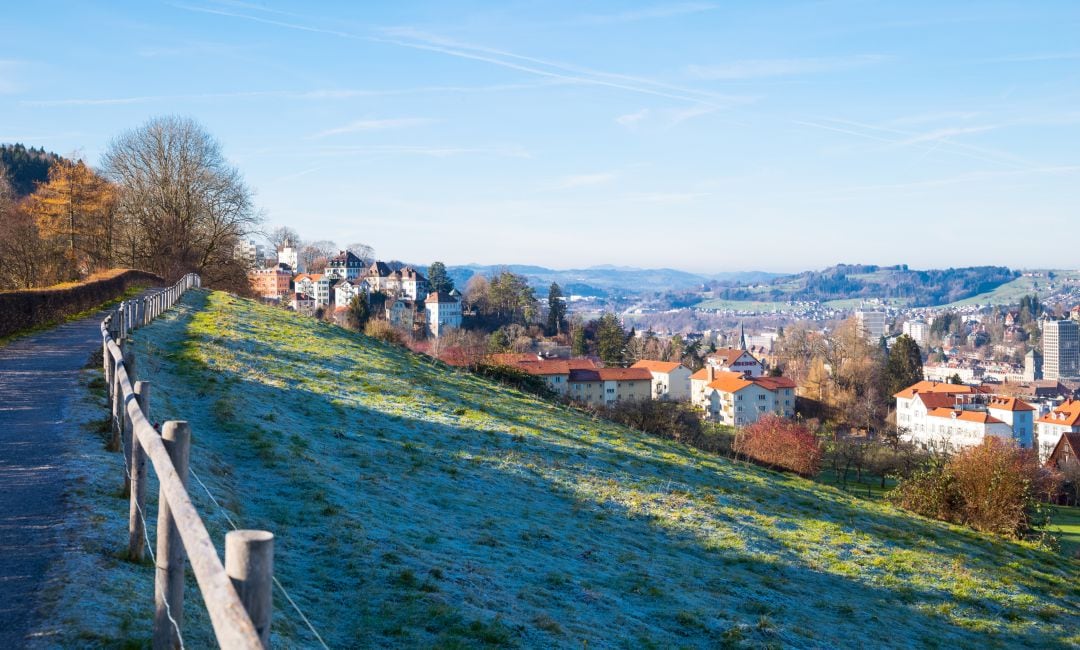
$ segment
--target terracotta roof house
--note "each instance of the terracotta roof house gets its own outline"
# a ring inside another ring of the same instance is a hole
[[[649,360],[640,360],[631,367],[648,370],[652,377],[652,395],[653,399],[690,400],[690,370],[678,362],[672,362]]]

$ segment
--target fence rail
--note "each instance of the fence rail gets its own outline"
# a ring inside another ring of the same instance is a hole
[[[156,553],[149,548],[155,562],[155,607],[153,639],[154,650],[182,647],[184,571],[189,560],[219,644],[223,648],[269,648],[273,544],[273,535],[265,531],[234,531],[226,537],[224,566],[187,490],[188,462],[191,432],[187,421],[165,421],[159,433],[150,421],[150,383],[134,380],[134,357],[124,354],[122,346],[131,331],[146,324],[171,307],[187,289],[201,286],[199,276],[191,273],[169,288],[136,300],[122,302],[102,323],[103,368],[109,389],[113,450],[122,450],[125,457],[124,491],[130,496],[128,553],[132,560],[142,560],[149,544],[145,519],[146,459],[153,467],[159,483],[159,508],[156,532]]]

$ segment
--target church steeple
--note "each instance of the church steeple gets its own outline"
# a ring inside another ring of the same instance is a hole
[[[742,322],[740,322],[740,346],[743,351],[745,351],[748,349],[746,340],[744,326]]]

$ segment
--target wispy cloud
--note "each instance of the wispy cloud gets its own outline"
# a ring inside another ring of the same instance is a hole
[[[310,155],[322,157],[331,157],[365,155],[376,156],[410,155],[440,158],[471,155],[504,158],[531,158],[532,154],[527,150],[517,145],[474,146],[424,145],[367,145],[365,146],[326,146],[313,151],[308,150],[300,151],[276,151],[275,153],[291,157]]]
[[[937,112],[922,113],[898,117],[888,120],[887,124],[895,126],[904,126],[917,125],[943,121],[960,120],[964,121],[976,118],[983,114],[975,111],[939,111]]]
[[[1080,52],[1059,52],[1057,53],[1046,53],[1008,56],[985,59],[981,63],[1016,63],[1037,62],[1060,61],[1067,61],[1080,59]]]
[[[598,14],[582,16],[577,22],[587,24],[603,24],[632,22],[644,20],[660,19],[715,10],[718,5],[714,3],[704,2],[683,2],[657,5],[611,14]]]
[[[683,109],[673,110],[669,112],[669,119],[667,124],[667,128],[672,128],[687,121],[710,114],[715,113],[717,109],[710,107],[700,106]]]
[[[484,63],[564,82],[613,88],[636,93],[664,97],[691,103],[707,104],[719,108],[755,101],[752,97],[726,95],[684,87],[646,78],[607,72],[521,55],[506,51],[452,40],[422,32],[409,27],[380,29],[379,35],[367,35],[319,27],[302,22],[285,21],[222,8],[175,3],[174,7],[184,10],[236,18],[294,30],[331,35],[346,39],[385,43]]]
[[[207,101],[227,99],[252,99],[275,98],[297,100],[326,100],[398,95],[451,93],[458,94],[483,93],[534,89],[552,85],[559,82],[524,82],[515,84],[502,84],[482,86],[427,86],[393,89],[347,89],[283,90],[249,91],[136,96],[105,98],[71,98],[24,100],[19,104],[37,107],[102,106],[189,101]]]
[[[311,138],[322,138],[330,136],[346,134],[425,126],[438,121],[430,118],[419,118],[409,117],[403,118],[363,119],[354,121],[339,127],[324,130],[313,134]]]
[[[615,118],[616,123],[623,127],[634,128],[644,119],[650,114],[650,110],[646,108],[631,113],[620,115]]]
[[[866,54],[847,57],[822,57],[744,60],[712,65],[691,65],[686,69],[690,75],[696,78],[710,80],[737,80],[825,73],[860,68],[880,63],[891,58],[883,55]]]
[[[944,128],[918,134],[906,139],[897,142],[897,146],[908,146],[928,142],[935,142],[946,141],[957,136],[985,132],[1001,128],[1002,125],[981,125],[983,126],[959,127]]]
[[[941,129],[936,132],[920,133],[898,129],[891,127],[835,118],[824,118],[817,120],[792,120],[797,125],[836,132],[885,143],[891,147],[904,146],[923,143],[934,150],[1016,168],[1035,167],[1031,162],[1006,152],[955,141]]]
[[[583,174],[567,176],[552,184],[550,188],[561,190],[572,189],[600,185],[610,183],[618,178],[618,172],[600,172],[598,173]]]
[[[640,203],[669,204],[667,203],[685,203],[709,196],[710,192],[646,192],[631,194],[627,197],[629,201]]]

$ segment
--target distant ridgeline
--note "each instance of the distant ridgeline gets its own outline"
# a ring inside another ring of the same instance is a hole
[[[713,285],[714,297],[727,300],[816,301],[868,298],[904,300],[912,306],[933,306],[952,302],[990,291],[1019,277],[1019,273],[1006,267],[988,266],[931,270],[910,270],[907,265],[882,267],[874,265],[848,265],[842,264],[819,271],[811,271],[773,279],[764,287],[757,285],[752,287],[742,283],[718,282]]]
[[[17,196],[22,197],[29,195],[34,191],[37,183],[42,183],[48,181],[48,171],[51,165],[63,157],[51,152],[47,152],[42,148],[28,148],[21,144],[0,144],[0,167],[7,169],[8,178]]]

